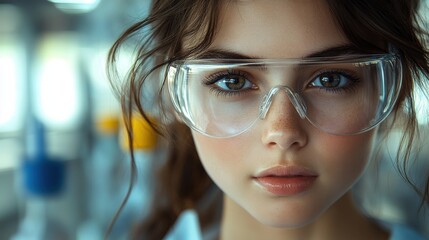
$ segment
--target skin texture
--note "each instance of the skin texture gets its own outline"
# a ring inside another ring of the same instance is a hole
[[[210,176],[225,194],[225,198],[221,232],[221,239],[293,239],[363,239],[384,239],[386,235],[355,209],[349,193],[350,189],[362,174],[368,164],[376,135],[375,130],[352,136],[337,136],[324,133],[300,118],[285,94],[277,94],[266,118],[260,121],[249,131],[238,136],[230,138],[212,138],[193,132],[194,140],[203,165]],[[221,12],[219,30],[210,49],[223,49],[261,58],[299,58],[328,48],[346,44],[349,42],[334,21],[324,1],[290,1],[271,0],[268,5],[266,1],[241,1],[225,3]],[[309,170],[317,174],[317,178],[308,191],[292,196],[277,196],[267,191],[254,181],[254,177],[262,171],[277,166],[298,166]],[[278,74],[271,76],[274,85],[283,84],[288,74]]]

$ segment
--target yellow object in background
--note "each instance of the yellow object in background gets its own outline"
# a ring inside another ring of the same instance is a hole
[[[114,134],[118,132],[119,128],[119,120],[117,116],[104,116],[97,120],[96,123],[96,130],[99,132],[107,134]]]
[[[133,149],[146,150],[150,150],[155,148],[157,143],[157,134],[154,130],[149,124],[143,116],[139,115],[134,115],[131,121],[132,127],[133,145]],[[121,144],[123,149],[129,150],[130,146],[128,138],[126,129],[123,123],[122,130],[122,135],[121,140],[122,138]],[[154,119],[150,119],[151,122],[154,122]]]

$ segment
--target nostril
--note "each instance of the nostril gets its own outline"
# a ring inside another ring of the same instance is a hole
[[[307,142],[307,137],[303,130],[298,127],[293,129],[289,128],[290,129],[273,128],[269,129],[262,137],[262,141],[267,147],[272,148],[277,148],[281,150],[292,149],[292,148],[296,149],[301,148],[305,146]]]

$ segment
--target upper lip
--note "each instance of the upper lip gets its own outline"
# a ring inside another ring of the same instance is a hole
[[[271,177],[296,177],[300,176],[305,177],[317,177],[318,175],[313,171],[305,167],[300,166],[296,165],[290,165],[286,166],[280,165],[281,166],[276,166],[263,170],[253,177],[256,177],[254,178]]]

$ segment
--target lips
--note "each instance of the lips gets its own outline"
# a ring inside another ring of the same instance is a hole
[[[294,165],[292,166],[279,166],[267,169],[259,173],[253,177],[254,181],[264,189],[269,192],[275,195],[280,196],[291,196],[299,194],[304,192],[310,189],[313,185],[318,176],[316,173],[306,168]]]

